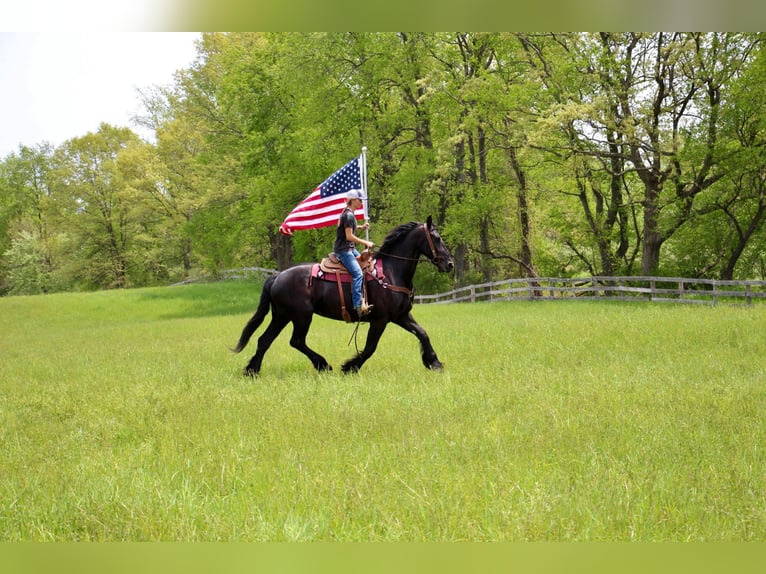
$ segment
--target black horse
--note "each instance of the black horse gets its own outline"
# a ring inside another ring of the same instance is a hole
[[[373,354],[388,323],[393,322],[417,337],[421,344],[423,365],[429,369],[442,369],[441,365],[426,332],[411,315],[413,303],[413,279],[421,254],[431,260],[441,272],[449,272],[454,266],[451,256],[430,216],[425,223],[410,222],[400,226],[390,232],[374,256],[382,262],[384,277],[375,280],[365,277],[368,301],[373,307],[369,315],[363,318],[370,326],[364,349],[341,366],[344,373],[357,372]],[[264,284],[258,308],[243,330],[239,341],[233,352],[237,353],[243,350],[271,309],[271,322],[258,341],[257,351],[244,370],[245,375],[254,376],[259,373],[264,355],[280,332],[292,321],[294,329],[289,344],[307,356],[317,371],[332,370],[325,358],[307,346],[306,339],[314,313],[335,320],[342,320],[339,290],[336,282],[312,278],[312,264],[302,264],[287,269],[268,279]],[[344,284],[344,302],[351,302],[350,284]]]

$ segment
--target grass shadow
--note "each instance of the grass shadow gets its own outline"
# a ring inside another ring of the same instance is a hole
[[[263,281],[246,281],[238,280],[212,283],[181,285],[143,291],[140,296],[141,303],[158,306],[157,317],[161,319],[196,318],[205,317],[235,315],[254,312],[259,300]]]

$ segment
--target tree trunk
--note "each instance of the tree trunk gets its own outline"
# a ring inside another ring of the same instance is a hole
[[[531,226],[529,212],[529,205],[527,193],[527,185],[526,174],[518,159],[515,146],[510,145],[507,147],[510,166],[516,177],[518,188],[516,195],[519,217],[521,246],[520,251],[520,258],[522,263],[520,267],[521,274],[530,277],[536,276],[532,259],[531,238]],[[510,122],[506,119],[506,127],[510,126]]]
[[[659,217],[658,197],[659,193],[655,190],[647,190],[647,198],[644,208],[644,222],[642,252],[642,266],[641,264],[642,275],[647,276],[655,275],[658,272],[660,259],[660,250],[664,240],[659,228],[658,215]]]
[[[293,257],[292,244],[289,238],[277,232],[276,234],[272,235],[270,240],[271,246],[271,254],[277,263],[277,269],[281,271],[289,267],[293,264]]]
[[[453,255],[455,275],[457,285],[463,285],[468,268],[467,253],[467,247],[464,243],[460,243],[453,251]]]
[[[727,213],[734,221],[735,227],[738,231],[736,244],[732,248],[725,260],[720,273],[720,279],[725,280],[732,280],[734,276],[735,267],[746,247],[755,233],[761,228],[766,214],[766,203],[764,203],[764,194],[761,192],[757,211],[750,220],[747,229],[741,230],[740,226],[736,219],[728,211]]]

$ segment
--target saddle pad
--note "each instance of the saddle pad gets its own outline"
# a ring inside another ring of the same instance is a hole
[[[319,263],[314,263],[312,267],[311,277],[334,282],[337,281],[336,273],[323,271]],[[383,267],[381,259],[376,259],[374,263],[374,277],[383,277]],[[340,272],[340,279],[342,283],[350,283],[352,279],[351,275],[346,272]],[[365,273],[368,277],[371,273]]]

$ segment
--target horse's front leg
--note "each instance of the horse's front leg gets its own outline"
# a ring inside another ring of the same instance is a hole
[[[425,367],[432,370],[443,370],[443,365],[439,360],[431,344],[430,339],[427,333],[415,320],[411,313],[399,320],[395,321],[395,323],[416,336],[420,342],[422,353],[422,361]]]
[[[358,372],[362,366],[374,353],[381,337],[387,326],[387,322],[383,321],[371,322],[364,349],[357,355],[342,365],[342,372],[345,374]]]

